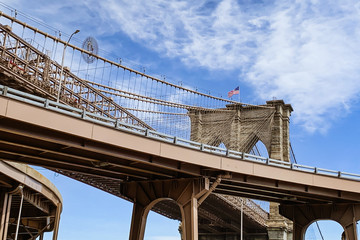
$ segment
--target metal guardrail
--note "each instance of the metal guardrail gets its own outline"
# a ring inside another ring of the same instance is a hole
[[[116,120],[73,107],[66,105],[30,94],[13,89],[6,86],[0,85],[0,95],[13,99],[24,102],[50,110],[95,123],[107,126],[112,128],[164,142],[171,143],[176,145],[201,151],[222,156],[241,160],[254,162],[266,165],[284,168],[292,170],[316,174],[351,180],[360,181],[360,174],[349,173],[345,172],[331,170],[282,161],[278,160],[254,155],[246,153],[229,150],[180,138],[129,124],[122,122],[120,118]]]
[[[70,71],[62,71],[62,66],[38,49],[34,44],[34,40],[26,40],[12,32],[10,27],[0,24],[0,56],[0,67],[2,74],[9,74],[15,79],[20,80],[20,84],[24,84],[29,91],[38,92],[42,97],[54,99],[72,106],[85,108],[92,112],[97,112],[109,118],[120,118],[127,119],[127,123],[135,124],[147,128],[152,129],[152,128],[116,102],[106,94],[98,90],[88,82],[80,78]],[[59,98],[56,97],[60,88],[61,89]]]

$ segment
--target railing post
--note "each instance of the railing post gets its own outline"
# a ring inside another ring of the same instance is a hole
[[[118,128],[116,129],[120,128],[120,120],[118,119],[116,119],[115,126],[115,128]]]
[[[2,94],[3,96],[7,96],[8,88],[7,86],[4,86]]]
[[[44,107],[47,108],[49,107],[49,100],[47,99],[45,99],[44,103]]]
[[[86,119],[86,111],[87,110],[83,109],[81,117],[82,119]]]

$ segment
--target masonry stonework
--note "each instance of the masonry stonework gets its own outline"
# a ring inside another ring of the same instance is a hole
[[[270,158],[277,159],[283,161],[290,162],[289,122],[291,113],[293,110],[291,104],[285,104],[283,100],[266,101],[266,105],[253,106],[238,104],[227,105],[225,109],[209,110],[190,110],[189,115],[191,122],[191,140],[215,146],[219,146],[222,142],[227,149],[249,153],[258,141],[261,141],[267,149]],[[279,205],[276,203],[270,203],[270,215],[268,223],[268,239],[273,240],[285,240],[292,239],[292,222],[283,217],[279,213]]]

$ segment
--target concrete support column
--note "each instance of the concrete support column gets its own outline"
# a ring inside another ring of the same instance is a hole
[[[137,203],[134,203],[133,206],[132,218],[131,223],[131,227],[129,239],[131,240],[142,239],[144,238],[144,232],[146,223],[146,219],[147,215],[145,212],[146,207],[143,206]]]
[[[344,226],[346,239],[349,240],[358,240],[357,233],[357,225],[355,220],[354,222],[349,224],[350,225]]]
[[[293,239],[297,239],[302,240],[300,239],[305,239],[306,230],[305,226],[300,225],[295,223],[293,227]]]
[[[198,240],[198,214],[197,199],[192,196],[187,203],[183,206],[179,206],[181,210],[182,214],[182,232],[184,240]],[[145,230],[147,218],[148,213],[155,204],[150,204],[145,207],[140,204],[134,203],[132,217],[130,235],[129,240],[142,240],[144,237]]]
[[[289,223],[284,217],[279,214],[279,205],[280,204],[271,202],[270,205],[270,218],[268,222],[268,232],[269,240],[285,240],[292,239],[292,223]]]
[[[0,239],[7,239],[7,234],[8,230],[9,220],[11,208],[12,198],[12,194],[5,193],[3,200],[3,205],[1,214],[0,231]]]
[[[198,208],[197,199],[193,196],[192,195],[189,202],[183,206],[181,206],[183,214],[182,220],[183,234],[183,239],[186,240],[198,240]]]
[[[60,218],[62,210],[62,203],[58,203],[57,206],[55,214],[54,226],[53,233],[53,238],[51,239],[56,240],[57,240],[58,236],[60,220]]]
[[[183,240],[198,240],[198,199],[209,191],[209,180],[206,178],[199,178],[197,179],[162,180],[154,181],[130,182],[121,184],[121,193],[134,202],[132,219],[129,240],[143,240],[145,231],[147,215],[155,204],[161,201],[170,199],[175,201],[178,205],[182,214],[182,228]]]

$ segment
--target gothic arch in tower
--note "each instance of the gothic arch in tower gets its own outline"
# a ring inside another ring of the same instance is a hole
[[[189,111],[189,116],[191,120],[191,140],[215,146],[218,146],[221,142],[229,149],[249,153],[256,143],[260,141],[265,145],[269,154],[269,157],[290,162],[289,120],[290,115],[293,110],[290,104],[285,104],[283,100],[274,100],[272,101],[267,101],[265,105],[252,106],[248,105],[236,104],[227,105],[225,109],[205,110],[194,109]]]

